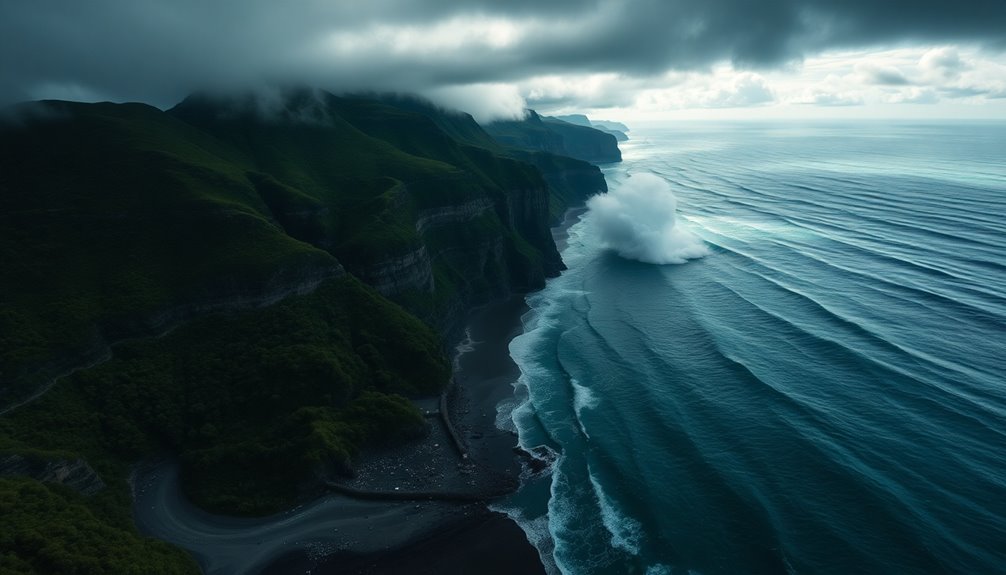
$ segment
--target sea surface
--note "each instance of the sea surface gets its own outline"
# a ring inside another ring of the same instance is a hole
[[[624,258],[603,245],[594,214],[587,213],[572,228],[563,256],[570,269],[529,298],[524,332],[509,347],[522,373],[512,402],[501,404],[498,425],[516,428],[524,448],[547,446],[558,456],[551,473],[528,475],[520,493],[497,506],[520,522],[551,571],[564,573],[719,574],[816,573],[1006,573],[1006,123],[879,123],[683,124],[631,131],[621,164],[604,169],[612,191],[643,172],[660,176],[677,196],[677,225],[702,239],[709,254],[680,265],[654,265]]]

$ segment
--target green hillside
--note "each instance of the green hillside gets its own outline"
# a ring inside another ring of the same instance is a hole
[[[297,90],[280,107],[263,112],[255,101],[191,97],[168,112],[235,148],[257,169],[328,209],[316,215],[315,236],[299,236],[336,256],[345,267],[439,329],[449,331],[458,320],[445,312],[502,295],[512,289],[525,290],[542,286],[545,276],[556,273],[561,265],[550,236],[548,215],[539,208],[549,202],[548,185],[534,167],[498,155],[493,151],[456,140],[440,126],[453,126],[452,131],[473,130],[434,108],[400,107],[379,100],[337,97],[324,93]],[[403,257],[444,240],[464,249],[438,250],[444,257],[429,256],[429,272],[435,279],[431,290],[398,278],[405,288],[388,290],[376,276],[375,265],[391,257]],[[478,225],[462,218],[455,222],[443,217],[435,228],[417,230],[417,221],[430,214],[485,200],[492,208],[477,219]],[[487,258],[486,253],[495,251],[499,242],[504,256]],[[471,269],[474,262],[487,262],[489,267]],[[495,146],[486,135],[482,141]]]
[[[105,341],[152,333],[162,327],[164,311],[186,315],[178,306],[207,305],[226,297],[260,296],[311,275],[333,275],[339,268],[333,256],[287,235],[275,222],[235,153],[190,126],[146,105],[86,105],[55,102],[38,104],[48,110],[47,120],[0,128],[0,250],[5,266],[0,288],[0,406],[72,363],[86,359]]]
[[[471,118],[404,101],[378,101],[299,90],[267,103],[251,95],[223,99],[196,95],[168,112],[137,104],[32,103],[8,110],[0,127],[0,249],[5,265],[0,283],[0,478],[10,461],[30,461],[42,466],[81,461],[97,491],[92,496],[22,476],[0,480],[0,568],[6,572],[124,572],[107,557],[133,561],[133,572],[193,572],[189,557],[137,535],[130,519],[129,470],[134,463],[153,454],[180,460],[182,488],[203,508],[234,514],[261,514],[281,508],[311,493],[324,476],[348,472],[361,448],[423,433],[424,422],[407,397],[437,394],[450,377],[441,337],[457,328],[467,307],[515,291],[534,289],[562,266],[548,230],[554,196],[538,169],[502,151]],[[71,530],[51,532],[40,546],[37,531],[54,508]]]
[[[544,152],[573,158],[592,163],[610,163],[622,161],[615,135],[591,127],[567,122],[554,118],[542,117],[532,110],[528,110],[525,118],[521,120],[502,120],[491,122],[485,126],[487,132],[504,146],[527,151]]]

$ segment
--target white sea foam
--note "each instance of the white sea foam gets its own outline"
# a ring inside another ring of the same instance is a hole
[[[710,254],[709,250],[702,240],[686,228],[687,224],[678,222],[676,216],[677,201],[668,182],[652,173],[641,173],[634,175],[607,193],[594,196],[587,203],[594,225],[604,246],[614,250],[623,257],[653,264],[678,264]]]
[[[574,408],[579,415],[584,409],[593,409],[598,407],[600,403],[600,397],[590,388],[581,384],[575,379],[571,379],[572,387],[574,391]]]
[[[590,437],[585,427],[582,422],[582,418],[585,410],[590,409],[596,409],[600,403],[600,397],[590,388],[579,383],[575,378],[571,378],[570,381],[573,392],[574,411],[581,433],[589,439]]]
[[[490,504],[489,509],[496,512],[505,514],[523,530],[529,542],[538,552],[546,573],[550,575],[557,575],[561,573],[553,558],[554,544],[549,528],[549,518],[547,514],[534,518],[527,517],[519,507],[494,504]]]
[[[569,490],[568,480],[562,471],[562,457],[555,467],[550,488],[550,496],[548,504],[548,528],[554,548],[553,559],[559,572],[566,574],[575,572],[569,564],[565,562],[562,544],[562,535],[566,532],[565,525],[576,520],[577,511],[569,499],[563,496],[559,491],[564,489]]]
[[[499,428],[517,430],[519,446],[529,451],[547,440],[547,430],[542,428],[537,416],[539,406],[547,405],[553,394],[561,391],[554,380],[557,376],[552,366],[542,362],[550,361],[542,352],[555,344],[556,329],[562,325],[562,314],[568,310],[572,299],[584,297],[576,262],[597,252],[593,236],[583,234],[584,222],[579,222],[569,229],[569,240],[562,256],[571,269],[560,277],[549,281],[544,290],[528,296],[526,302],[531,309],[522,319],[523,333],[512,340],[508,348],[521,373],[514,385],[514,398],[498,405],[496,424]],[[565,532],[564,526],[577,522],[576,509],[565,490],[571,488],[561,475],[562,455],[560,453],[551,467],[551,478],[527,475],[522,479],[532,481],[538,479],[549,482],[550,497],[540,516],[528,517],[528,509],[493,506],[494,510],[506,513],[526,532],[529,540],[538,550],[548,573],[569,573],[578,571],[562,563],[564,542],[555,541],[555,534]],[[574,406],[578,412],[595,405],[598,400],[589,389],[574,382],[573,395]]]
[[[600,483],[588,466],[588,475],[598,500],[601,513],[602,523],[611,536],[611,545],[632,555],[636,555],[640,553],[642,538],[642,526],[640,522],[620,511],[617,505],[603,489]]]

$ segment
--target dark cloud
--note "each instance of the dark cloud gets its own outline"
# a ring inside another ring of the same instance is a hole
[[[370,89],[421,90],[456,84],[515,81],[536,74],[614,72],[630,76],[646,76],[670,70],[701,69],[724,59],[746,68],[778,66],[826,49],[910,42],[971,42],[996,50],[1006,49],[1006,0],[760,0],[598,0],[594,1],[488,0],[304,0],[296,3],[267,0],[0,0],[0,103],[57,94],[84,99],[128,99],[168,106],[193,89],[264,78],[306,82],[330,89]],[[459,48],[440,36],[465,35],[464,23],[493,18],[508,18],[523,35],[511,44],[471,43]],[[399,50],[393,40],[365,42],[383,26],[414,26],[413,35],[429,35],[430,50]],[[361,45],[322,50],[325,40],[341,33],[350,41],[361,40]],[[952,74],[954,61],[933,62]],[[897,84],[894,77],[877,79]]]

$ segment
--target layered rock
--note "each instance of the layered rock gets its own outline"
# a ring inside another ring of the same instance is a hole
[[[393,297],[399,294],[412,291],[423,293],[432,293],[435,288],[432,265],[426,246],[420,243],[415,249],[399,255],[395,255],[354,270],[356,275],[386,297]]]
[[[0,476],[26,476],[42,482],[62,484],[84,495],[93,495],[105,488],[105,483],[84,459],[80,458],[74,459],[37,457],[18,454],[0,455]]]

